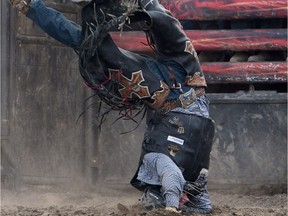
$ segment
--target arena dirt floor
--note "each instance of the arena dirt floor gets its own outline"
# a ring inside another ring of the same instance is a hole
[[[144,211],[139,204],[140,193],[127,184],[115,186],[99,185],[92,188],[88,188],[75,187],[63,190],[53,186],[35,186],[15,191],[4,189],[1,190],[1,216],[52,216],[107,216],[154,216],[158,215],[171,216],[176,214],[161,210],[153,211]],[[260,191],[256,192],[235,193],[228,190],[222,191],[210,190],[210,194],[213,202],[213,211],[211,216],[287,216],[287,193],[278,193],[274,194],[269,191],[269,195]],[[194,213],[187,214],[181,213],[175,215],[199,215]]]

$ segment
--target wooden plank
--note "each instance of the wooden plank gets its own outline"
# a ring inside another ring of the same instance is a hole
[[[241,62],[237,63],[221,62],[216,63],[203,63],[202,66],[207,82],[208,83],[258,83],[256,82],[270,83],[287,82],[287,62]]]
[[[161,2],[165,7],[171,11],[174,16],[181,20],[220,20],[227,19],[268,18],[283,18],[287,17],[287,0],[205,0],[207,1],[199,0],[162,0]]]
[[[217,50],[217,51],[224,50],[241,51],[264,50],[287,50],[287,29],[250,29],[248,30],[209,30],[203,31],[199,30],[191,31],[189,30],[185,31],[188,37],[191,39],[196,50],[197,51],[210,50],[208,51]],[[123,33],[116,32],[112,33],[112,36],[118,46],[124,49],[137,52],[151,52],[151,48],[147,44],[145,33],[133,31],[129,32],[121,32]]]

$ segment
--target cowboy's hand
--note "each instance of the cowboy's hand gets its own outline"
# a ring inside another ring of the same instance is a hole
[[[184,205],[185,203],[189,202],[189,199],[186,193],[184,192],[183,192],[180,198],[179,203],[179,208],[181,209]]]
[[[17,8],[21,13],[26,14],[27,14],[29,9],[29,5],[31,1],[32,0],[9,0],[9,1],[12,6]]]

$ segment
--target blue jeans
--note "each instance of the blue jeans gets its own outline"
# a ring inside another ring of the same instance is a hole
[[[29,6],[30,8],[27,14],[27,18],[28,17],[35,23],[45,32],[52,37],[58,41],[74,49],[78,50],[80,46],[81,42],[81,27],[75,23],[67,19],[64,15],[57,11],[51,8],[46,6],[42,0],[32,0]]]

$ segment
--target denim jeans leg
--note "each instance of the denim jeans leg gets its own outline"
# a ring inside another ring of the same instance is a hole
[[[29,6],[29,10],[27,16],[35,23],[44,31],[49,35],[58,41],[66,45],[75,49],[79,49],[81,41],[81,27],[75,23],[69,20],[61,13],[45,5],[42,0],[32,0]]]

